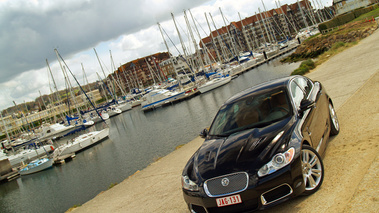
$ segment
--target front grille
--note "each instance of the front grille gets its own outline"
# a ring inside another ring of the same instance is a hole
[[[204,188],[206,193],[209,197],[216,197],[223,196],[243,191],[247,188],[248,184],[248,180],[249,178],[247,173],[245,172],[240,172],[231,174],[221,176],[207,180],[204,184]],[[226,182],[229,184],[225,184]],[[224,185],[223,184],[222,182],[224,182]]]

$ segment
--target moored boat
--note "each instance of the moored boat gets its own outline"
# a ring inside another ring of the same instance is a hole
[[[35,173],[49,168],[52,167],[53,162],[51,159],[47,158],[40,158],[42,159],[37,159],[33,161],[26,165],[26,167],[25,167],[19,171],[20,175],[26,175]]]
[[[2,154],[0,156],[0,160],[7,159],[8,159],[12,167],[18,166],[21,162],[28,160],[33,159],[40,156],[46,155],[46,152],[52,152],[54,149],[53,145],[45,145],[34,149],[25,149],[18,152],[14,154],[6,154],[2,152],[1,151]]]
[[[231,77],[229,76],[224,76],[220,77],[216,77],[210,80],[204,84],[199,87],[198,86],[198,90],[201,92],[199,93],[204,93],[209,91],[226,84],[230,82],[231,81]]]
[[[63,156],[68,155],[68,156],[78,152],[90,146],[95,144],[108,137],[109,137],[109,128],[106,128],[100,131],[94,131],[87,133],[81,135],[75,138],[68,141],[64,144],[55,149],[53,153],[53,157],[54,161],[60,160],[62,155]]]
[[[63,136],[73,130],[74,130],[75,126],[76,125],[71,125],[67,126],[58,123],[52,124],[44,123],[46,124],[42,124],[40,128],[35,131],[39,134],[38,135],[40,140],[49,139],[55,137],[59,137]]]
[[[168,90],[164,89],[154,89],[144,96],[141,105],[143,111],[159,107],[165,104],[167,104],[173,102],[182,98],[185,97],[185,91],[179,91],[181,92],[176,91],[172,92]]]

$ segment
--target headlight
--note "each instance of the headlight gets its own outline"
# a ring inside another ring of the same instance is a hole
[[[293,158],[295,153],[295,149],[292,147],[285,152],[276,154],[271,160],[270,162],[269,162],[259,169],[258,174],[259,177],[263,177],[264,176],[272,173],[282,168],[287,165],[291,162]]]
[[[190,180],[188,176],[182,176],[182,187],[187,190],[192,191],[198,191],[198,185],[194,182],[191,180]]]

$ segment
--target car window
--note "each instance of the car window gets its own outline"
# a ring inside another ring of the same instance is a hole
[[[306,79],[302,77],[297,77],[299,78],[295,78],[294,80],[297,84],[305,93],[305,97],[308,97],[310,92],[311,92],[313,85],[313,83],[307,79]]]
[[[293,80],[290,84],[291,95],[295,105],[297,109],[299,109],[301,101],[304,99],[305,99],[305,91],[302,89],[300,87],[298,83],[294,81]]]
[[[250,128],[265,126],[284,118],[291,112],[288,96],[285,90],[279,89],[281,90],[274,90],[259,94],[255,94],[221,107],[214,120],[210,128],[209,133],[211,135],[218,135],[222,136],[231,134],[235,132]]]

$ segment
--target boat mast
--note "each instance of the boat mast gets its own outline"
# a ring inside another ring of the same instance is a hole
[[[175,14],[171,13],[172,18],[177,32],[179,37],[179,38],[183,51],[184,58],[187,59],[187,51],[182,39],[181,35],[178,28],[175,20],[174,15]]]
[[[212,46],[214,47],[217,57],[218,61],[221,62],[223,61],[221,57],[217,47],[214,43],[214,39],[212,31],[207,17],[206,13],[204,13],[207,23],[207,24],[209,28],[210,34],[212,41]]]
[[[113,74],[110,75],[113,81],[120,90],[123,96],[126,96],[126,93],[121,86],[121,82],[119,82],[119,80],[114,77],[114,74],[117,78],[118,76],[116,75],[116,71],[114,71]],[[113,58],[111,51],[112,50],[109,50],[110,54],[111,64],[111,68],[112,70],[116,70],[116,69]],[[115,95],[116,95],[116,91],[114,90]]]
[[[91,104],[94,109],[98,115],[105,124],[105,125],[109,126],[108,125],[105,121],[101,116],[99,112],[98,112],[96,108],[93,104],[89,97],[87,95],[84,90],[81,86],[76,78],[68,67],[66,63],[62,57],[60,55],[57,50],[58,49],[54,49],[54,51],[55,51],[58,58],[58,59],[60,58],[66,66],[67,66],[68,70],[73,77],[76,82],[81,90],[83,92],[87,99]]]
[[[82,62],[81,64],[83,75],[83,79],[84,85],[87,85],[88,92],[92,92],[90,85],[88,81],[88,80],[84,67]],[[94,103],[97,108],[96,103],[96,102],[94,102]],[[92,95],[91,97],[93,97]]]
[[[106,75],[104,71],[103,67],[99,58],[97,52],[95,48],[93,48],[94,51],[98,60],[100,66],[103,73],[105,80],[106,78],[106,80],[108,84],[108,80],[109,80]],[[113,94],[108,88],[109,93],[110,92],[112,99],[116,100],[116,98],[115,94]],[[113,86],[111,82],[110,81],[110,85]]]
[[[55,91],[56,101],[58,101],[58,106],[61,106],[63,104],[59,94],[55,80],[50,67],[47,59],[46,58],[46,62],[48,69],[49,73],[50,71],[51,79],[52,79]],[[58,113],[56,114],[59,114],[64,117],[66,114],[64,113],[66,113],[64,109],[63,108],[60,112],[59,109],[60,107],[57,110]],[[56,116],[54,116],[54,121],[57,122]],[[52,94],[51,88],[50,86],[50,91]],[[50,81],[49,79],[49,83],[50,85]]]
[[[260,21],[259,25],[260,31],[261,32],[264,44],[265,48],[267,46],[266,37],[265,39],[263,28],[262,30],[262,25],[266,26],[262,23],[264,23],[262,18],[261,14],[259,14],[260,16]],[[255,11],[255,15],[257,18],[258,20],[258,16],[256,12]]]
[[[299,9],[304,22],[306,28],[309,29],[309,27],[304,14],[300,4],[298,0],[297,0],[297,4]]]
[[[221,9],[221,7],[219,7],[219,10],[223,20],[228,36],[229,39],[227,40],[230,40],[230,44],[232,47],[232,54],[236,55],[237,62],[240,63],[239,60],[238,54],[239,55],[235,47],[234,40],[234,39],[231,35],[229,31],[229,28],[226,22],[225,18]],[[234,53],[233,51],[234,49]]]
[[[218,34],[217,38],[219,39],[220,47],[222,43],[223,47],[222,45],[221,50],[224,55],[225,62],[226,60],[227,62],[226,57],[229,55],[225,53],[226,49],[225,51],[225,46],[223,45],[226,45],[226,47],[230,52],[232,55],[233,57],[233,53],[230,49],[228,45],[222,37],[222,35],[220,34],[216,25],[211,14],[209,13],[211,19],[215,29]],[[229,60],[228,61],[229,63]]]
[[[268,39],[270,43],[271,46],[273,43],[271,39],[271,37],[267,28],[265,21],[266,21],[264,17],[262,15],[260,8],[258,8],[259,14],[263,23],[264,28]],[[265,47],[267,44],[266,42]]]
[[[152,73],[152,69],[150,65],[146,59],[145,57],[144,59],[146,64],[147,64],[149,71],[154,83],[155,86],[156,84],[156,83],[153,72]]]
[[[63,70],[65,77],[65,78],[67,82],[67,86],[68,85],[71,97],[74,102],[75,108],[77,112],[77,113],[79,117],[80,113],[78,109],[78,105],[75,95],[72,90],[72,85],[68,77],[67,72],[65,67],[63,65],[64,71]]]
[[[197,25],[191,11],[189,10],[188,10],[191,16],[193,23],[195,27],[195,30],[203,47],[204,51],[205,49],[205,54],[204,58],[206,58],[203,60],[207,61],[206,59],[208,59],[208,63],[209,63],[211,67],[212,69],[211,63],[212,65],[212,62],[209,56],[209,54],[212,58],[214,62],[215,61],[216,63],[216,61],[210,53],[207,47],[204,43],[202,39],[201,38],[199,31],[197,27]],[[204,56],[204,52],[203,50],[203,54]]]
[[[242,28],[242,34],[243,34],[248,46],[248,50],[252,53],[253,51],[252,49],[249,41],[245,30],[245,26],[243,24],[241,16],[239,12],[238,13],[240,20]]]
[[[194,46],[196,55],[198,59],[200,62],[200,67],[204,68],[204,64],[202,58],[200,54],[200,52],[195,39],[193,34],[191,25],[190,24],[185,10],[184,12],[184,18],[187,25],[188,31],[189,29],[190,36]]]

